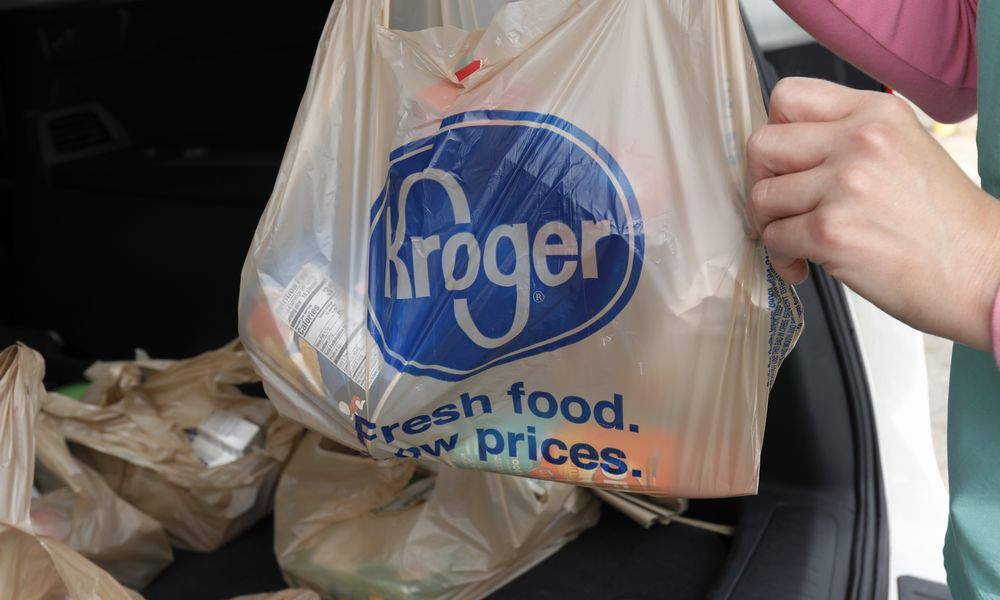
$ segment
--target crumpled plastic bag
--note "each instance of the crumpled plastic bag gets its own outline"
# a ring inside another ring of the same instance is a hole
[[[765,121],[763,99],[736,0],[529,0],[507,4],[482,31],[444,27],[415,31],[391,30],[387,1],[343,0],[333,4],[268,207],[262,217],[244,265],[239,313],[240,333],[280,412],[339,442],[378,457],[410,457],[468,468],[652,494],[694,498],[756,493],[769,386],[802,327],[802,309],[794,291],[769,268],[763,246],[746,235],[744,144],[754,127]]]
[[[79,398],[81,402],[103,406],[116,403],[121,400],[126,392],[139,386],[146,376],[154,372],[166,370],[174,361],[169,360],[141,358],[131,361],[95,362],[85,371],[84,376],[90,383]]]
[[[598,521],[599,502],[585,489],[558,483],[443,467],[436,472],[419,470],[414,460],[374,460],[339,446],[311,432],[303,440],[285,469],[278,487],[275,508],[275,551],[288,584],[316,589],[323,598],[360,600],[481,598],[531,568]]]
[[[99,474],[73,456],[51,415],[39,414],[36,424],[36,480],[39,467],[52,488],[31,501],[31,518],[35,532],[64,542],[112,574],[117,580],[130,587],[141,590],[165,567],[173,561],[173,554],[162,525],[115,494]]]
[[[153,361],[142,361],[141,377],[119,377],[123,369],[98,369],[94,372],[113,379],[109,382],[100,378],[93,384],[113,401],[91,397],[83,403],[56,394],[46,397],[42,411],[53,420],[62,436],[79,445],[78,457],[103,476],[113,491],[137,508],[162,523],[174,547],[208,552],[221,546],[271,512],[273,491],[282,467],[301,435],[301,427],[277,415],[269,400],[246,395],[236,386],[259,381],[246,353],[235,343],[190,359],[157,364]],[[186,430],[197,427],[209,414],[221,408],[259,425],[264,433],[264,447],[252,447],[245,455],[228,464],[207,468],[195,453]]]
[[[109,574],[64,543],[36,532],[31,520],[31,493],[34,477],[36,422],[39,406],[45,393],[43,386],[44,365],[40,355],[22,344],[0,351],[0,490],[4,490],[0,497],[0,600],[45,600],[68,598],[75,600],[134,600],[141,597],[122,586]]]

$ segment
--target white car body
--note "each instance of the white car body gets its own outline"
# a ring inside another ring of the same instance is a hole
[[[907,575],[942,583],[945,579],[942,550],[948,515],[948,496],[936,462],[930,425],[927,371],[922,334],[889,316],[853,292],[847,291],[848,303],[866,371],[874,409],[888,517],[889,545],[889,598],[898,598],[897,583],[898,577]]]

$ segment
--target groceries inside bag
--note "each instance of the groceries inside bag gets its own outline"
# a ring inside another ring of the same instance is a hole
[[[341,600],[481,598],[533,567],[597,522],[600,502],[585,489],[568,485],[443,467],[436,472],[419,466],[411,459],[377,461],[338,446],[314,433],[308,433],[288,463],[275,496],[275,551],[288,584],[312,588],[324,598]]]
[[[795,293],[769,267],[761,244],[748,239],[744,216],[744,142],[765,116],[757,77],[735,0],[637,2],[628,0],[527,0],[502,7],[484,30],[468,32],[450,26],[410,32],[388,29],[388,2],[336,1],[326,26],[270,202],[259,225],[242,272],[240,335],[281,414],[376,458],[413,458],[473,469],[653,494],[693,498],[755,493],[769,386],[802,327],[802,310]]]

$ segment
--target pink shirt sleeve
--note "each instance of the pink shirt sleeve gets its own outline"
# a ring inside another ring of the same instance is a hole
[[[944,122],[958,121],[976,112],[977,65],[975,45],[977,0],[775,0],[778,5],[821,43],[876,79],[912,100],[936,120]]]

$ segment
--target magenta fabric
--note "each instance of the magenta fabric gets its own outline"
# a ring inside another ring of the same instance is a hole
[[[775,0],[778,5],[821,43],[879,81],[910,99],[936,120],[943,122],[959,121],[975,113],[977,92],[976,23],[978,0]]]

